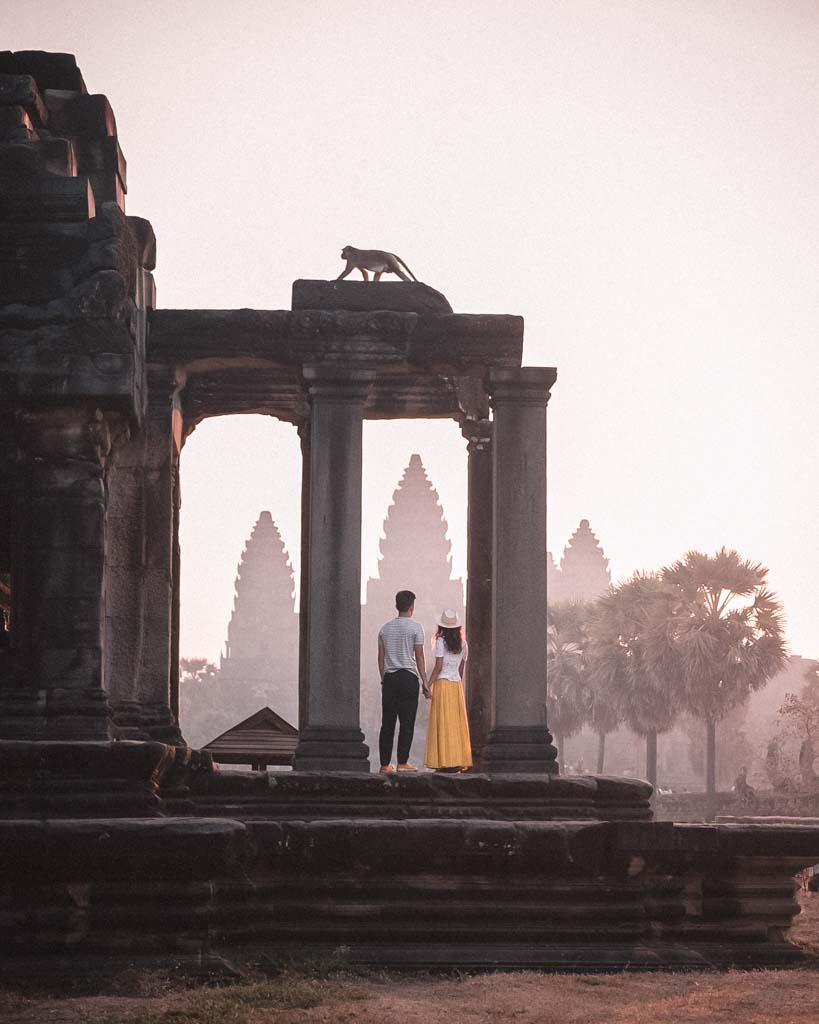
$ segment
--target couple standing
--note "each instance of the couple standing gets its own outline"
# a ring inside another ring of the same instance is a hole
[[[427,699],[432,699],[424,762],[426,767],[446,772],[456,772],[471,767],[472,757],[462,679],[469,650],[455,610],[445,608],[438,619],[435,637],[435,665],[427,682],[424,646],[425,640],[423,627],[412,618],[416,597],[410,590],[396,593],[397,616],[380,628],[378,639],[378,664],[382,687],[382,723],[379,740],[381,773],[389,773],[396,770],[391,763],[396,721],[399,725],[397,752],[397,771],[416,771],[409,761],[420,687]]]

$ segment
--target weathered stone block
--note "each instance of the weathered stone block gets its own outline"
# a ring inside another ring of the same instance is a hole
[[[29,116],[22,106],[0,106],[0,141],[8,142],[17,141],[26,142],[37,138],[37,134]]]
[[[9,74],[28,74],[35,78],[41,91],[52,89],[86,92],[85,84],[73,54],[41,51],[2,51],[0,55],[0,73]]]
[[[297,280],[293,283],[292,310],[342,310],[359,312],[387,310],[432,315],[452,314],[452,308],[444,295],[427,285],[415,282],[391,281],[368,282],[348,281]]]
[[[108,99],[103,95],[78,95],[66,98],[49,95],[51,120],[49,125],[52,131],[70,135],[92,138],[117,136],[116,121]]]
[[[25,109],[34,125],[38,127],[45,126],[48,122],[48,111],[34,79],[29,75],[16,75],[0,74],[0,106],[19,106]]]
[[[79,142],[79,172],[90,175],[98,203],[112,201],[122,206],[122,196],[127,192],[126,175],[126,162],[118,141],[116,137],[84,138]]]
[[[140,266],[147,270],[154,270],[156,266],[156,237],[152,225],[144,218],[132,216],[128,216],[128,221],[137,244],[137,253]],[[125,178],[123,173],[123,185],[125,182]]]
[[[95,214],[95,202],[90,183],[86,177],[48,177],[26,178],[0,177],[0,221],[15,223],[26,222],[74,222],[90,220]]]
[[[55,138],[11,144],[0,147],[0,178],[8,178],[17,175],[29,176],[40,175],[77,176],[77,162],[74,148],[70,140]]]

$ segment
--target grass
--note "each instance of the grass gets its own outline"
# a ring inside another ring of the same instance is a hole
[[[362,997],[356,992],[337,983],[300,977],[296,975],[286,975],[274,980],[248,983],[241,983],[222,988],[202,987],[174,996],[166,996],[163,1001],[180,1004],[143,1009],[138,1008],[123,1017],[121,1006],[115,1012],[95,1017],[95,1024],[194,1024],[243,1024],[270,1019],[270,1011],[304,1010],[333,1003],[341,999],[352,1001]]]

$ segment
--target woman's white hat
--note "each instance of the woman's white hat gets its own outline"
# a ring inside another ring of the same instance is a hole
[[[461,625],[457,611],[451,608],[445,608],[441,613],[437,621],[437,625],[446,628],[453,628],[460,627]]]

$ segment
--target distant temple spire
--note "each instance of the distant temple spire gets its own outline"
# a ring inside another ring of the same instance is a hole
[[[582,519],[578,527],[564,549],[559,572],[559,581],[556,587],[558,594],[549,596],[550,601],[594,600],[605,592],[612,582],[607,559],[587,519]]]
[[[555,562],[551,552],[547,551],[546,575],[547,585],[547,600],[551,603],[555,603],[561,600],[560,594],[561,584],[561,578],[560,571]]]
[[[383,525],[384,536],[380,542],[379,578],[449,581],[452,567],[451,544],[447,537],[448,524],[444,517],[437,492],[429,480],[419,455],[413,454],[394,494]]]
[[[294,574],[284,543],[269,511],[262,511],[246,544],[237,570],[234,606],[228,629],[225,655],[221,659],[221,679],[246,683],[264,697],[266,702],[289,721],[293,722],[297,708],[298,640],[298,619],[294,604]]]

